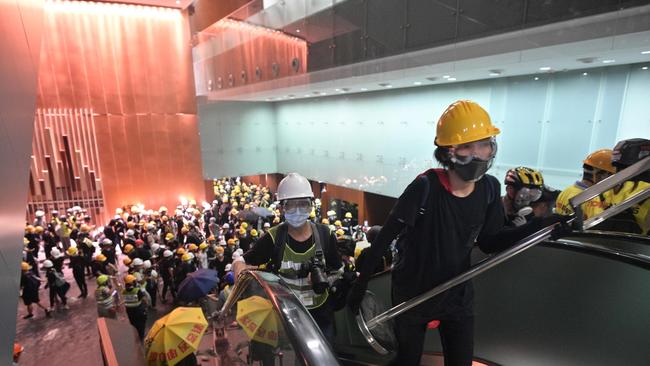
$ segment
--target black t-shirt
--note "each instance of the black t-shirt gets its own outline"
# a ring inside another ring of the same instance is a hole
[[[264,264],[270,261],[274,253],[274,243],[271,235],[267,232],[261,237],[251,249],[244,254],[244,258],[247,264],[256,265]],[[322,243],[327,270],[339,270],[342,266],[341,258],[338,254],[336,245],[337,241],[333,232],[332,231],[326,241]],[[313,235],[304,241],[298,241],[294,239],[287,233],[287,244],[295,253],[305,253],[314,244]]]
[[[470,268],[470,255],[478,237],[485,235],[495,235],[504,225],[504,211],[499,195],[499,183],[493,176],[487,175],[476,182],[474,191],[464,198],[455,196],[446,188],[447,172],[432,169],[425,173],[429,180],[429,196],[424,215],[418,215],[424,191],[424,180],[415,179],[405,190],[391,211],[390,218],[402,223],[407,227],[403,234],[405,238],[398,241],[398,255],[392,271],[393,291],[395,297],[401,301],[414,297],[456,276]],[[424,304],[429,314],[445,314],[466,310],[470,312],[473,293],[470,281],[466,282],[439,295]]]

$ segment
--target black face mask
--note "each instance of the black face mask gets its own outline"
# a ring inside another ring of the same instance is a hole
[[[467,182],[475,182],[479,180],[487,171],[491,165],[491,160],[472,159],[469,163],[464,165],[452,163],[451,169],[455,171],[461,178],[463,180]]]

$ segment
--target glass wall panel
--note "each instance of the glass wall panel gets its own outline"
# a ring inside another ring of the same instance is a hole
[[[412,49],[421,48],[447,42],[456,36],[457,5],[457,0],[451,0],[439,1],[435,0],[409,0],[407,10],[408,27],[407,36],[407,48]]]
[[[394,54],[405,49],[405,32],[406,2],[402,0],[384,0],[380,1],[372,1],[367,10],[368,18],[367,22],[368,48],[368,53],[370,58],[376,58]]]
[[[496,0],[492,1],[470,0],[461,0],[458,28],[458,38],[464,38],[480,34],[483,36],[491,33],[495,33],[520,27],[522,22],[524,9],[526,1],[517,0]]]

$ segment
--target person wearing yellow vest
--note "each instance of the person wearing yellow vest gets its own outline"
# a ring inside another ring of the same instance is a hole
[[[108,275],[100,275],[96,281],[98,286],[95,292],[95,296],[97,305],[98,317],[103,317],[117,319],[116,306],[114,300],[114,291],[111,286]]]
[[[147,318],[147,297],[141,287],[138,286],[135,275],[128,274],[124,278],[124,283],[125,287],[122,292],[122,296],[124,300],[124,303],[129,321],[136,329],[141,340],[144,338],[145,327]]]
[[[589,154],[583,162],[583,175],[581,180],[576,182],[571,186],[561,192],[556,201],[556,205],[555,209],[556,213],[564,215],[570,215],[574,213],[569,200],[587,188],[597,183],[615,173],[615,169],[611,162],[612,156],[612,149],[600,149]],[[607,208],[607,204],[605,201],[605,196],[606,192],[581,205],[583,216],[585,220],[599,214]]]
[[[647,235],[650,227],[650,199],[646,199],[612,218],[608,219],[594,228],[604,230],[617,231]],[[637,162],[650,156],[650,139],[635,138],[619,141],[615,146],[612,153],[612,164],[618,172],[632,165]],[[631,197],[639,193],[650,189],[650,171],[647,171],[613,188],[605,197],[606,204],[611,205],[618,204]]]
[[[328,226],[307,221],[312,210],[314,196],[309,181],[298,173],[289,173],[279,184],[277,193],[286,222],[271,228],[258,240],[254,247],[243,255],[247,264],[254,265],[270,264],[268,268],[283,278],[308,310],[328,340],[332,343],[334,336],[334,311],[329,297],[330,286],[342,273],[342,263],[336,247],[336,238]]]

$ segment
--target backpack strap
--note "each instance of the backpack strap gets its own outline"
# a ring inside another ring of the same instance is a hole
[[[273,253],[271,260],[271,268],[275,271],[279,271],[283,257],[285,246],[287,244],[288,234],[288,227],[286,221],[277,226],[269,229],[269,234],[273,240],[274,244]],[[316,252],[321,251],[325,262],[325,246],[322,245],[323,241],[322,237],[325,233],[321,231],[320,227],[314,223],[310,222]]]

